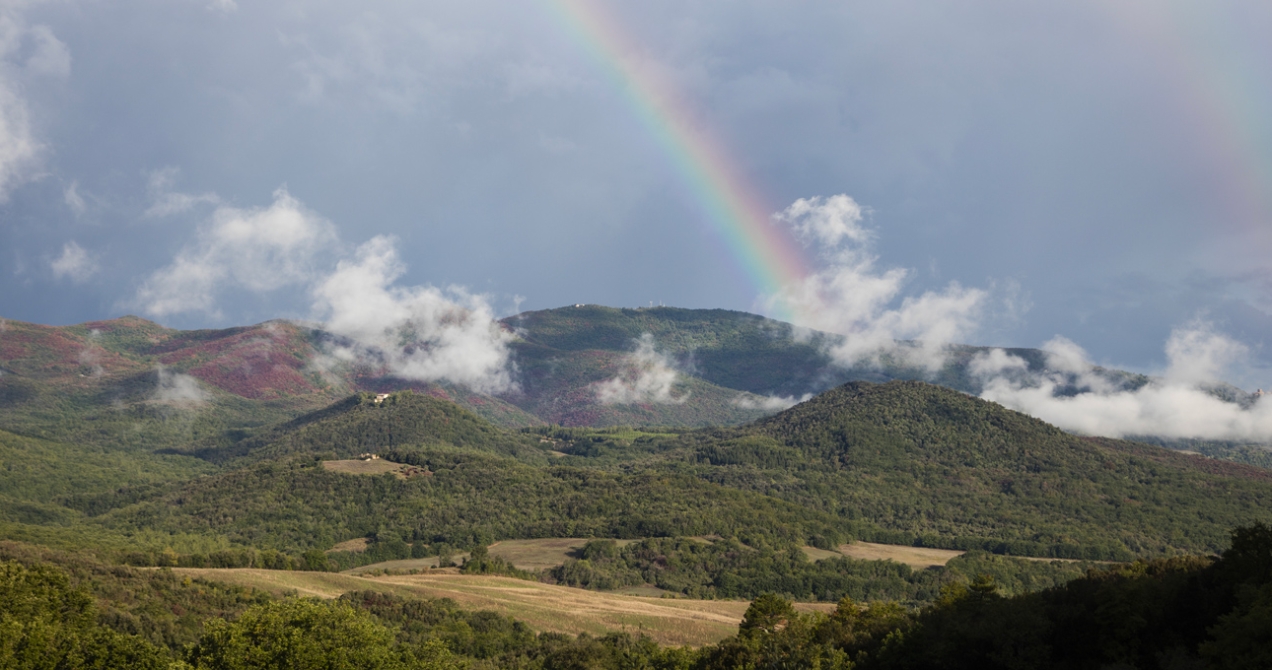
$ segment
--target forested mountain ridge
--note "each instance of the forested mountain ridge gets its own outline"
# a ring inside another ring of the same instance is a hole
[[[852,539],[1063,558],[1108,559],[1221,550],[1229,528],[1258,520],[1272,502],[1272,474],[1263,469],[1214,461],[1129,442],[1079,438],[990,402],[922,382],[852,382],[759,422],[740,427],[664,433],[575,431],[546,428],[514,432],[499,428],[446,401],[403,391],[378,404],[368,396],[355,396],[313,416],[203,455],[230,468],[218,474],[163,487],[66,498],[66,505],[92,515],[86,522],[120,532],[148,528],[300,553],[366,534],[427,545],[467,546],[495,540],[566,536],[629,538],[714,535],[758,543],[833,545]],[[327,471],[320,461],[353,456],[366,450],[430,471],[426,478],[367,477]]]
[[[1261,519],[1272,500],[1272,474],[1261,468],[1212,460],[1127,441],[1079,438],[1036,419],[971,396],[923,382],[852,382],[749,426],[685,434],[680,440],[690,447],[679,453],[682,467],[712,481],[762,492],[848,519],[867,520],[888,532],[857,531],[859,536],[907,544],[916,541],[937,546],[994,548],[993,540],[1008,544],[1012,553],[1094,558],[1222,549],[1228,528]]]
[[[904,365],[887,356],[879,364],[843,366],[828,353],[839,336],[796,328],[790,324],[743,312],[662,307],[629,309],[584,305],[520,313],[500,322],[511,335],[509,369],[514,386],[494,397],[455,384],[402,379],[376,360],[339,362],[327,350],[341,340],[315,326],[281,320],[221,330],[177,331],[133,316],[61,327],[6,321],[0,332],[0,428],[38,437],[84,440],[83,422],[93,421],[93,442],[110,437],[99,428],[119,419],[121,409],[140,415],[198,409],[185,436],[147,436],[148,449],[213,438],[222,446],[243,436],[237,430],[265,426],[321,408],[355,391],[384,392],[411,389],[455,402],[499,425],[517,427],[547,423],[584,426],[627,425],[669,425],[695,427],[737,424],[763,417],[782,405],[850,381],[923,380],[974,394],[980,393],[982,380],[970,373],[972,360],[990,349],[964,345],[948,346],[944,365],[935,371]],[[676,381],[664,398],[601,398],[598,387],[625,374],[643,345]],[[1108,383],[1131,390],[1149,382],[1144,375],[1098,369]],[[1047,368],[1047,354],[1036,349],[1006,349],[1036,373]],[[1249,401],[1248,394],[1232,387],[1216,387],[1215,393],[1234,402]]]

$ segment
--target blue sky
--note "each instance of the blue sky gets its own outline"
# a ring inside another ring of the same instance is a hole
[[[277,317],[322,318],[315,287],[377,238],[395,249],[390,280],[402,287],[437,287],[461,302],[480,294],[497,314],[577,303],[763,309],[764,302],[614,84],[544,2],[329,2],[7,0],[0,6],[0,317],[60,325],[135,313],[182,328],[238,325]],[[846,194],[861,206],[874,276],[901,269],[890,304],[957,286],[984,293],[981,309],[959,336],[976,345],[1038,346],[1059,334],[1083,346],[1094,361],[1153,372],[1166,367],[1165,345],[1173,330],[1202,321],[1247,348],[1225,375],[1248,388],[1272,384],[1272,145],[1272,7],[1262,1],[1121,3],[1117,13],[1101,2],[609,2],[594,0],[613,14],[639,52],[626,55],[662,73],[776,214],[801,198]],[[293,231],[295,238],[235,234],[235,225]],[[835,263],[810,247],[810,263]]]

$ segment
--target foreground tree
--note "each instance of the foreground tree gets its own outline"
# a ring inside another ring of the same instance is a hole
[[[402,670],[408,669],[439,670],[463,667],[440,643],[425,644],[415,649],[396,645],[393,631],[378,622],[368,613],[341,601],[327,602],[307,599],[265,604],[248,610],[234,622],[217,619],[208,624],[205,635],[190,651],[188,661],[197,668],[224,670]]]

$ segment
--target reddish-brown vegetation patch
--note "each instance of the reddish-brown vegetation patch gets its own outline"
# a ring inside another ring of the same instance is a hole
[[[273,323],[261,327],[224,331],[226,335],[200,341],[178,336],[161,348],[169,348],[180,342],[190,344],[165,354],[161,360],[168,365],[193,365],[188,370],[189,374],[235,395],[255,399],[310,393],[316,390],[302,372],[312,352],[308,343],[293,325]]]

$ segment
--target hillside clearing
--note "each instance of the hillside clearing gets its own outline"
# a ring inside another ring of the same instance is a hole
[[[490,545],[489,552],[491,556],[503,558],[522,570],[537,571],[551,568],[564,564],[567,559],[575,557],[575,552],[581,549],[592,538],[544,538],[527,540],[505,540]],[[615,540],[618,546],[622,547],[639,540]]]
[[[427,476],[432,475],[427,470],[414,466],[397,463],[382,459],[349,459],[343,460],[322,461],[323,468],[329,471],[358,475],[378,475],[388,473],[392,473],[400,479],[405,479],[412,476]]]
[[[864,542],[856,542],[839,546],[839,552],[848,557],[861,560],[890,560],[919,569],[935,566],[943,566],[950,560],[966,552],[960,551],[907,546],[879,544]]]

